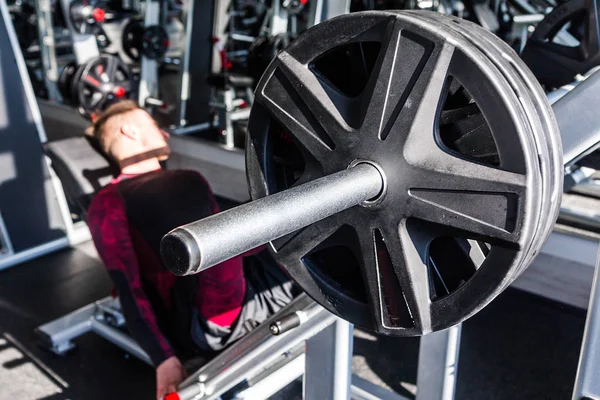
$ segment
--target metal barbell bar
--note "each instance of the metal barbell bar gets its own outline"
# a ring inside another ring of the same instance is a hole
[[[168,269],[178,275],[188,275],[200,272],[231,258],[286,235],[347,209],[365,202],[371,201],[381,195],[385,186],[385,181],[382,171],[372,163],[361,162],[347,169],[242,205],[177,228],[165,235],[161,243],[161,256]]]

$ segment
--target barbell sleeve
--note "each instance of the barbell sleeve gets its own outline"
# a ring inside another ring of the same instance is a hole
[[[378,168],[371,164],[364,162],[347,169],[254,201],[239,206],[174,229],[162,238],[161,245],[161,256],[164,264],[169,270],[178,275],[187,275],[200,272],[229,259],[347,209],[375,198],[381,193],[384,187],[383,177]]]

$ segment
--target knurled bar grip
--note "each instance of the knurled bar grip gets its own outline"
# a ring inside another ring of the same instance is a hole
[[[197,273],[243,253],[361,203],[375,198],[382,192],[384,185],[383,177],[375,166],[367,163],[360,163],[347,169],[225,211],[174,229],[163,238],[161,244],[161,255],[166,268],[178,275],[187,275]]]

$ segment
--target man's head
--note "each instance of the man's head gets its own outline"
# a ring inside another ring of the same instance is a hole
[[[126,100],[111,105],[93,121],[92,125],[86,130],[86,134],[93,136],[97,139],[102,150],[115,161],[123,166],[129,160],[136,160],[145,155],[151,158],[165,159],[168,152],[168,146],[166,140],[168,135],[160,129],[152,117],[144,110],[139,107],[134,101]],[[156,150],[160,154],[155,154]]]

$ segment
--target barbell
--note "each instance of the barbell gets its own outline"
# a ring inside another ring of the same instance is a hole
[[[248,127],[245,161],[252,202],[177,228],[162,238],[161,255],[167,268],[180,275],[197,273],[266,242],[274,257],[309,296],[330,311],[359,326],[383,335],[416,336],[450,327],[475,314],[502,292],[531,262],[550,233],[559,211],[563,172],[560,139],[552,110],[535,78],[511,48],[476,24],[430,12],[371,11],[344,15],[319,24],[299,36],[269,65],[258,85]]]

